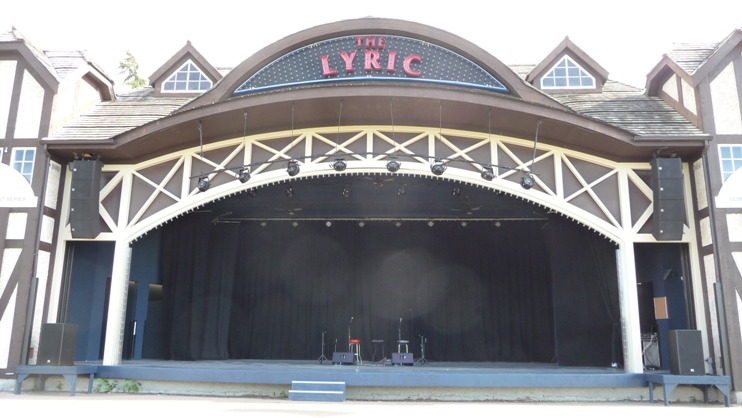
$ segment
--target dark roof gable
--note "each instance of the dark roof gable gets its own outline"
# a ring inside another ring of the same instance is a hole
[[[590,91],[599,91],[608,79],[608,71],[606,70],[586,53],[569,39],[569,37],[565,37],[563,41],[558,45],[538,64],[529,72],[525,79],[529,83],[537,87],[541,87],[539,81],[541,77],[565,55],[567,55],[579,64],[591,75],[596,78],[596,88]],[[570,90],[568,88],[559,90]]]
[[[222,74],[203,57],[188,40],[185,46],[178,51],[166,62],[153,73],[149,78],[150,85],[154,87],[156,93],[159,93],[160,88],[166,77],[170,76],[173,72],[177,71],[179,67],[189,59],[214,83],[218,81],[222,78]]]

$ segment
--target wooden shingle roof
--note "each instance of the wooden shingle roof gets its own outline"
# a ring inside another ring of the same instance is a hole
[[[697,44],[678,44],[674,45],[673,49],[668,52],[667,56],[680,66],[685,71],[690,75],[693,75],[698,68],[714,51],[718,47],[719,43],[701,43]]]

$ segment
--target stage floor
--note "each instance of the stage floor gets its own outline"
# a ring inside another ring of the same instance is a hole
[[[333,365],[330,361],[320,365],[318,361],[300,360],[262,360],[182,361],[131,360],[116,366],[104,366],[99,362],[75,362],[80,365],[98,364],[96,377],[110,379],[194,382],[231,383],[276,385],[290,385],[292,381],[330,381],[345,382],[347,386],[372,387],[417,387],[526,388],[530,387],[557,388],[588,388],[647,387],[643,374],[625,373],[623,369],[576,367],[562,367],[554,364],[532,363],[444,362],[410,366],[386,366],[380,363],[365,362],[361,365]]]

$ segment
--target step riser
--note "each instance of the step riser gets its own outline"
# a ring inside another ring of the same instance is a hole
[[[296,391],[290,390],[288,396],[289,400],[296,401],[307,401],[330,402],[341,402],[345,401],[345,393],[329,392],[320,392],[312,391],[306,392]]]
[[[300,383],[292,383],[292,390],[311,391],[332,391],[345,392],[345,385],[341,383],[337,383],[327,384],[314,382]]]

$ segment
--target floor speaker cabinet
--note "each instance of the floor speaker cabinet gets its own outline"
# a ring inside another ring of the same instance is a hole
[[[103,163],[97,160],[76,160],[71,163],[70,167],[72,172],[71,179],[70,206],[70,212],[69,216],[72,238],[94,238],[98,236],[100,232],[99,210],[100,182]]]
[[[412,353],[392,353],[392,365],[399,365],[414,366],[414,358]]]
[[[685,222],[684,209],[683,178],[681,158],[654,158],[651,160],[652,174],[653,204],[652,232],[655,239],[662,241],[682,239],[684,220]]]
[[[39,343],[39,348],[37,360],[37,365],[44,366],[70,366],[74,365],[78,327],[77,324],[59,323],[47,323],[42,325]]]
[[[672,330],[668,332],[668,339],[670,354],[670,365],[671,373],[677,375],[705,375],[705,369],[701,330]]]
[[[332,363],[335,365],[352,365],[355,363],[354,358],[354,354],[350,352],[334,352],[332,358]]]

